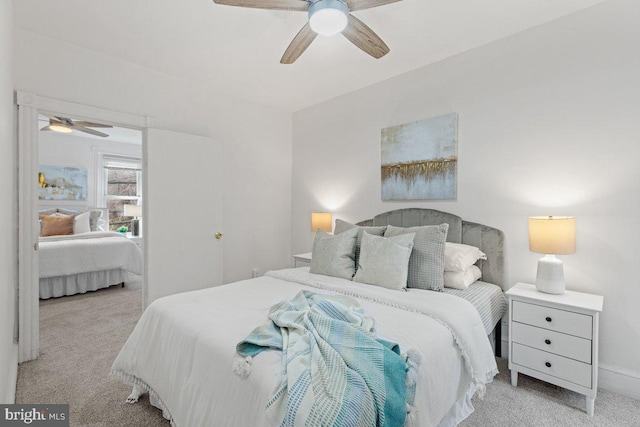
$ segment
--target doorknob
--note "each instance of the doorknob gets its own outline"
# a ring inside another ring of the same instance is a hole
[[[219,232],[216,232],[215,234],[215,238],[218,239],[218,240],[222,238],[223,234]]]

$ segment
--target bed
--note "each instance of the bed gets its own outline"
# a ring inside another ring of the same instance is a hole
[[[493,332],[506,307],[500,288],[487,282],[502,284],[502,232],[490,227],[463,221],[458,217],[433,210],[407,209],[379,215],[361,225],[381,224],[407,227],[448,223],[453,241],[474,244],[486,253],[487,259],[478,263],[487,286],[477,283],[471,286],[473,292],[434,292],[411,288],[405,292],[357,283],[343,278],[311,273],[307,267],[267,272],[265,276],[212,288],[161,298],[150,305],[113,363],[111,375],[135,388],[128,400],[134,403],[142,392],[148,392],[152,404],[162,410],[165,417],[178,427],[214,425],[237,426],[269,426],[278,421],[269,411],[275,396],[279,396],[291,357],[282,358],[282,351],[265,351],[252,358],[239,355],[235,346],[266,320],[270,308],[277,307],[300,293],[352,298],[361,310],[374,318],[377,337],[398,344],[407,362],[407,372],[414,372],[411,382],[407,373],[406,384],[414,386],[411,403],[407,395],[407,411],[404,426],[455,426],[472,412],[471,397],[477,392],[482,393],[498,371],[488,335]],[[503,303],[491,299],[497,289]],[[247,362],[250,366],[247,373],[241,369]]]
[[[85,232],[65,235],[40,236],[39,241],[39,295],[40,299],[73,295],[116,285],[121,285],[130,280],[130,274],[141,275],[143,271],[143,256],[138,246],[121,233],[104,231],[100,221],[102,210],[94,209],[90,211],[92,218],[89,229]],[[74,215],[82,213],[72,210],[51,209],[41,212],[41,217],[53,214]]]
[[[466,290],[445,288],[444,292],[466,299],[473,304],[481,316],[491,340],[496,356],[501,356],[502,329],[501,324],[501,319],[508,307],[504,295],[504,233],[500,230],[489,226],[467,221],[456,215],[436,210],[415,208],[407,208],[382,213],[371,219],[359,222],[359,226],[395,225],[401,227],[413,227],[446,223],[449,225],[446,242],[467,244],[479,248],[487,255],[487,260],[478,260],[477,264],[482,274],[482,280]]]

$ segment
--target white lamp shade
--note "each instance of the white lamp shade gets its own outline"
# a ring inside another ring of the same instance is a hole
[[[315,232],[319,229],[326,232],[332,232],[332,213],[312,213],[311,226],[312,231]]]
[[[529,239],[529,247],[530,251],[538,253],[559,255],[564,254],[572,254],[576,252],[576,229],[574,217],[557,217],[550,216],[546,217],[531,217],[528,219]]]
[[[138,205],[134,205],[126,204],[128,205],[124,205],[124,216],[137,217],[141,217],[142,215],[142,207]]]

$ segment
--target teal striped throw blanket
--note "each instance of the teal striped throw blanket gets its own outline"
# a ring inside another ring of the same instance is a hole
[[[237,352],[249,360],[267,348],[282,351],[282,382],[266,405],[267,416],[275,426],[381,426],[398,427],[404,425],[407,414],[407,396],[412,399],[415,383],[407,390],[406,379],[409,365],[415,370],[414,364],[401,355],[397,345],[375,338],[375,320],[361,309],[356,300],[345,296],[320,294],[301,290],[293,299],[278,303],[270,309],[268,323],[255,329],[249,336],[237,345]]]

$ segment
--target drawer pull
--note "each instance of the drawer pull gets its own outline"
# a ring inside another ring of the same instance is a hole
[[[545,343],[548,345],[552,344],[551,343],[551,341],[549,339],[545,339]]]
[[[550,317],[546,317],[546,319],[544,319],[548,322],[551,322],[552,320],[552,318]]]
[[[549,368],[552,366],[550,362],[545,362],[545,366]]]

